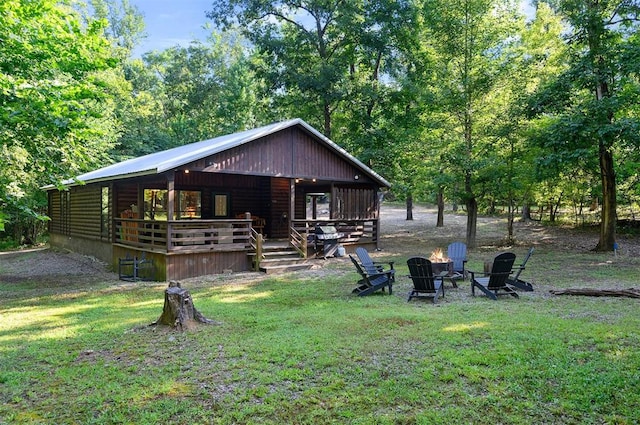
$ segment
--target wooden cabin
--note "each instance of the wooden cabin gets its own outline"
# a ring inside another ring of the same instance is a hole
[[[386,180],[302,120],[294,119],[254,129],[182,146],[118,163],[81,175],[67,183],[66,191],[47,186],[50,244],[103,259],[117,268],[120,259],[145,257],[155,265],[154,280],[182,279],[201,275],[252,270],[259,264],[264,240],[289,244],[302,258],[312,258],[317,248],[314,237],[317,226],[334,226],[339,233],[339,242],[349,253],[357,246],[378,247],[380,189],[390,186]]]

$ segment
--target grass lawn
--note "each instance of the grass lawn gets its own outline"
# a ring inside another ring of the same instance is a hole
[[[549,295],[549,288],[588,287],[628,288],[638,285],[639,259],[601,254],[570,254],[541,249],[535,253],[522,277],[534,282],[537,291],[492,301],[484,297],[471,297],[468,281],[453,289],[447,284],[445,298],[435,305],[426,300],[405,301],[411,284],[406,276],[406,257],[395,257],[398,279],[393,293],[359,297],[349,294],[358,277],[347,259],[328,259],[323,269],[272,276],[249,273],[183,282],[192,295],[197,309],[221,325],[203,325],[184,333],[146,326],[161,314],[165,284],[106,282],[71,282],[66,285],[44,287],[36,281],[0,284],[0,424],[345,424],[522,424],[640,424],[640,317],[637,299],[564,296]],[[481,271],[482,259],[471,255],[470,268]],[[526,249],[515,249],[520,261]]]

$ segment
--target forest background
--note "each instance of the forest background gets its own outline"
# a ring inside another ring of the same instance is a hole
[[[554,0],[534,2],[535,16],[527,20],[514,0],[309,0],[301,1],[219,0],[206,12],[213,28],[207,40],[133,56],[133,51],[145,34],[143,14],[126,0],[4,0],[0,5],[0,234],[4,247],[35,243],[46,230],[46,195],[40,188],[51,183],[63,188],[63,180],[114,162],[290,118],[301,117],[392,182],[387,198],[406,201],[409,220],[413,201],[436,202],[441,224],[445,203],[463,206],[466,212],[466,237],[469,247],[475,246],[477,214],[503,212],[508,215],[507,238],[512,239],[515,215],[551,221],[568,218],[575,224],[598,223],[601,230],[596,250],[613,250],[621,218],[635,220],[640,192],[638,183],[640,158],[639,105],[640,42],[638,32],[640,2],[632,0]]]

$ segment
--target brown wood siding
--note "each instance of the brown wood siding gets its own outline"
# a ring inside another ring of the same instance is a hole
[[[283,177],[315,178],[320,180],[343,181],[353,182],[356,174],[362,183],[367,181],[360,170],[347,161],[339,154],[328,148],[316,138],[297,127],[293,127],[237,147],[189,164],[185,168],[210,172],[221,172]]]
[[[292,135],[291,130],[286,130],[228,150],[205,159],[206,166],[205,171],[214,172],[233,172],[262,175],[282,175],[291,176],[293,172],[292,159]],[[203,163],[193,163],[194,167]]]
[[[266,233],[272,238],[288,238],[289,234],[289,219],[288,221],[289,207],[290,181],[291,180],[282,178],[275,178],[271,180],[271,197],[270,201],[271,209],[271,225],[270,232]]]
[[[340,219],[352,220],[373,219],[377,218],[377,191],[370,188],[335,188],[334,191],[336,198],[336,209],[334,212],[334,219]]]
[[[60,198],[60,192],[57,190],[53,190],[48,192],[48,215],[50,219],[48,225],[50,233],[61,233],[62,231],[61,203]]]
[[[268,217],[269,211],[267,204],[269,197],[269,178],[245,175],[206,173],[197,171],[188,173],[180,172],[176,173],[175,184],[175,190],[201,190],[202,213],[204,218],[213,218],[212,203],[212,193],[227,193],[230,197],[230,219],[241,213],[250,212],[253,216]]]
[[[109,184],[108,189],[109,187],[108,206],[108,229],[106,239],[104,235],[102,240],[113,241],[113,220],[114,216],[113,205],[114,195],[113,184]]]
[[[118,184],[114,191],[116,210],[113,216],[120,217],[122,213],[126,210],[130,210],[132,205],[137,205],[138,201],[138,183],[130,183],[128,184]]]
[[[70,231],[71,236],[100,239],[101,235],[101,186],[82,186],[80,187],[75,187],[70,190],[70,198],[69,219]]]
[[[305,190],[303,187],[296,185],[295,190],[295,198],[294,215],[293,219],[300,220],[306,219],[306,210],[307,212],[306,201]]]
[[[312,178],[325,179],[335,181],[353,181],[356,174],[360,177],[362,173],[339,155],[322,144],[317,142],[315,138],[304,132],[299,132],[292,148],[294,155],[293,162],[294,168],[293,172],[295,176],[307,178]]]
[[[177,280],[211,274],[219,274],[230,270],[233,272],[248,271],[249,267],[249,260],[246,251],[238,251],[214,253],[193,253],[178,255],[168,255],[165,257],[166,271],[166,280]]]

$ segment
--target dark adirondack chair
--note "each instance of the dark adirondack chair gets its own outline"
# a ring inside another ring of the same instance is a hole
[[[352,293],[362,296],[369,295],[381,289],[383,293],[388,286],[390,296],[392,294],[393,278],[393,274],[388,271],[369,273],[363,269],[356,259],[351,254],[349,256],[361,278],[357,283],[357,287],[352,290]]]
[[[444,298],[444,276],[434,276],[431,261],[423,257],[412,257],[407,260],[410,275],[408,276],[412,279],[414,288],[409,292],[407,302],[414,298],[431,298],[436,304],[440,292]]]
[[[476,273],[470,270],[468,272],[471,277],[471,283],[472,295],[475,295],[475,289],[477,288],[490,298],[496,300],[498,295],[510,295],[516,298],[520,297],[512,288],[507,285],[507,279],[511,272],[515,258],[515,254],[507,252],[498,255],[494,258],[493,263],[491,268],[491,272],[482,277],[476,277]]]
[[[448,258],[453,262],[453,274],[452,278],[457,279],[461,278],[462,280],[466,279],[466,272],[465,267],[467,260],[467,247],[465,243],[461,242],[453,242],[448,246],[447,253]]]
[[[516,274],[513,276],[509,276],[506,283],[509,285],[525,291],[534,291],[533,287],[531,283],[519,279],[520,274],[525,270],[525,266],[534,251],[533,246],[528,252],[524,259],[524,260],[517,270]]]
[[[366,249],[362,247],[357,247],[355,252],[359,260],[362,267],[367,273],[372,274],[385,272],[389,272],[393,281],[395,281],[394,261],[382,262],[377,262],[372,259]],[[385,267],[385,264],[388,265],[388,268]]]

